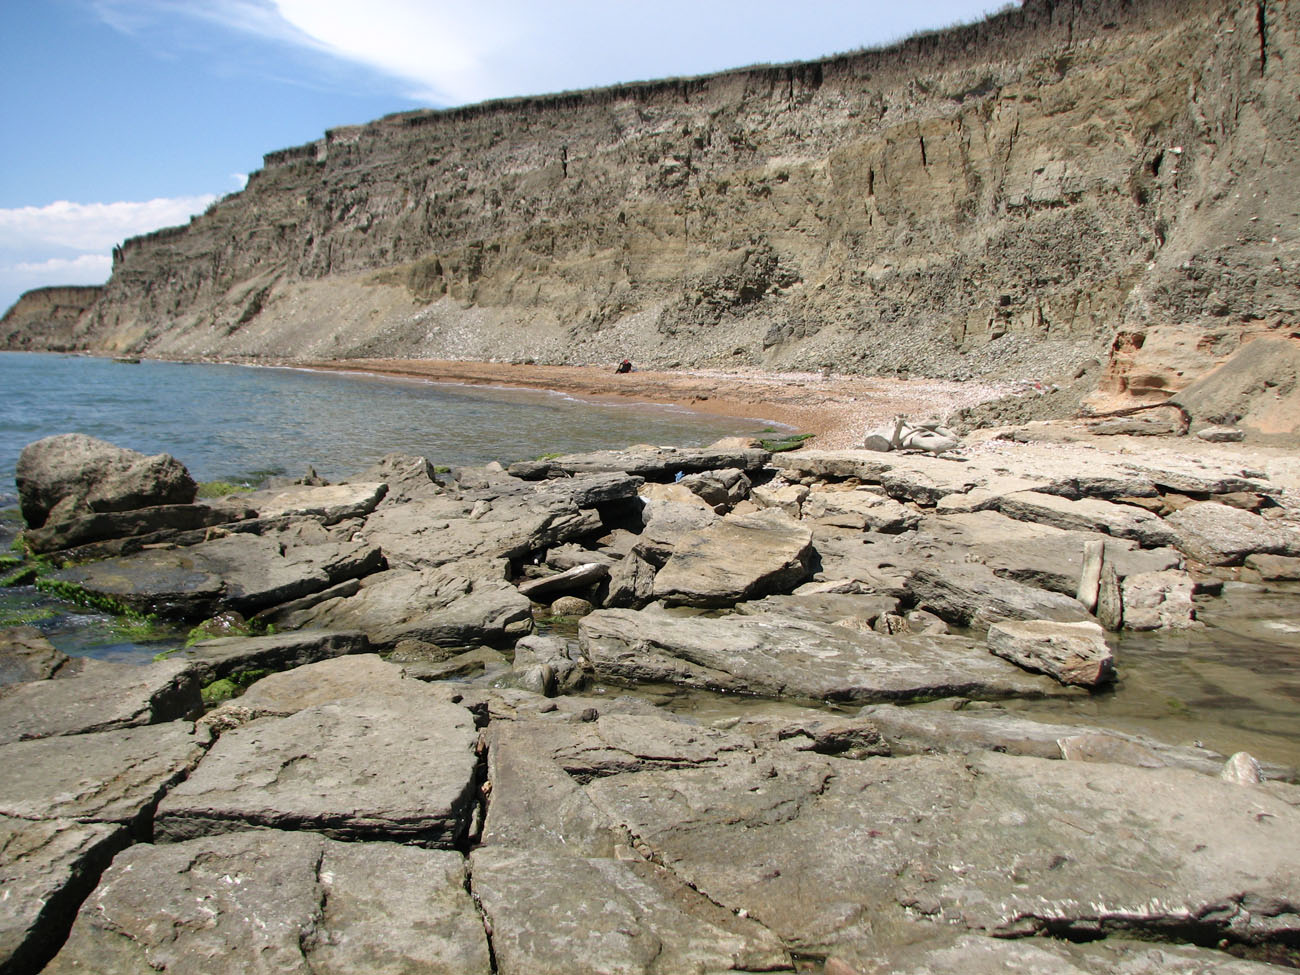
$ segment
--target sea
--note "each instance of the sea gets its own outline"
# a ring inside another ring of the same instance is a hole
[[[392,450],[418,454],[449,467],[535,458],[543,454],[617,448],[636,443],[688,446],[771,427],[761,420],[736,420],[647,404],[593,403],[554,393],[281,368],[143,361],[138,363],[48,354],[0,353],[0,548],[19,528],[14,468],[22,446],[44,436],[79,431],[150,454],[166,451],[184,462],[197,480],[254,485],[273,475],[301,476],[311,468],[330,481],[358,473]],[[1230,582],[1219,597],[1199,597],[1200,629],[1145,634],[1125,631],[1114,638],[1119,679],[1108,691],[1060,700],[969,703],[970,711],[1003,706],[1037,720],[1114,728],[1177,743],[1200,742],[1227,755],[1243,749],[1262,760],[1300,766],[1300,583],[1270,589]],[[182,643],[185,628],[140,627],[52,599],[28,584],[0,588],[0,627],[28,621],[64,652],[138,664]],[[657,703],[714,718],[759,704],[742,699],[645,689]]]
[[[720,417],[657,404],[594,402],[546,391],[436,383],[430,381],[288,368],[140,361],[70,355],[0,352],[0,556],[21,526],[14,475],[19,454],[28,443],[59,433],[80,432],[148,454],[168,453],[179,459],[199,482],[220,481],[253,487],[273,476],[301,477],[311,470],[330,481],[361,472],[388,453],[397,451],[428,457],[435,465],[453,468],[650,443],[658,445],[700,446],[726,436],[772,430],[765,421]],[[144,662],[184,641],[185,630],[163,626],[145,629],[53,599],[27,584],[0,588],[0,625],[33,624],[63,652],[121,661]],[[10,570],[0,564],[0,579]]]

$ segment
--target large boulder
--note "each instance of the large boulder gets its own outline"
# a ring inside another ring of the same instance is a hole
[[[28,526],[37,529],[45,524],[57,507],[58,519],[89,512],[122,511],[160,505],[187,504],[193,501],[198,487],[182,463],[167,454],[148,456],[83,434],[51,436],[28,445],[21,452],[15,472],[22,514]]]
[[[1236,565],[1252,554],[1271,554],[1292,557],[1300,555],[1300,531],[1271,521],[1249,511],[1212,501],[1190,504],[1172,514],[1166,520],[1176,534],[1178,547],[1194,559],[1212,565]]]

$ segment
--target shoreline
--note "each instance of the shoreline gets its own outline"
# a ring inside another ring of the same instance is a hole
[[[788,427],[797,432],[814,434],[818,448],[835,449],[860,445],[863,433],[903,412],[918,418],[939,415],[1012,392],[1010,384],[947,381],[746,370],[693,369],[616,374],[611,367],[561,366],[450,360],[352,359],[348,360],[279,360],[273,364],[313,370],[420,379],[450,384],[548,390],[598,402],[640,402]]]

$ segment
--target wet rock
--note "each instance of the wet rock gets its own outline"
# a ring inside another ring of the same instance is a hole
[[[304,708],[284,718],[262,717],[222,734],[196,771],[160,802],[154,822],[158,839],[171,842],[250,828],[312,830],[332,837],[356,840],[392,839],[424,846],[454,847],[467,832],[474,790],[477,734],[471,714],[461,707],[404,695],[394,698],[359,698]]]
[[[517,588],[524,595],[533,600],[542,601],[544,597],[567,593],[583,592],[598,584],[609,576],[609,568],[604,562],[592,562],[579,565],[556,574],[526,581],[519,584]]]
[[[576,596],[562,596],[550,604],[550,611],[553,616],[570,617],[579,617],[584,616],[593,611],[594,607],[590,601]]]
[[[902,755],[932,752],[957,752],[988,751],[1050,759],[1099,760],[1150,767],[1165,766],[1190,769],[1203,774],[1218,775],[1225,757],[1206,748],[1168,744],[1148,737],[1092,727],[1041,722],[999,709],[949,711],[925,707],[899,707],[888,703],[865,706],[857,715],[879,729],[893,754]],[[1272,777],[1287,779],[1292,771],[1274,766]]]
[[[287,620],[292,626],[358,629],[366,633],[374,647],[394,646],[403,639],[414,639],[442,646],[470,646],[480,643],[499,643],[532,630],[531,602],[503,579],[506,564],[482,560],[417,571],[392,570],[370,577],[357,594],[347,598],[326,601]]]
[[[777,511],[768,510],[749,515],[730,516],[703,530],[683,536],[674,547],[672,556],[655,577],[654,596],[672,603],[700,606],[721,606],[773,592],[788,591],[811,575],[812,536],[808,529]]]
[[[471,679],[485,673],[489,674],[505,670],[510,665],[503,655],[490,647],[479,647],[472,650],[452,655],[440,661],[427,660],[405,664],[403,669],[406,676],[427,682]]]
[[[1035,696],[1051,692],[1054,682],[1029,675],[989,654],[983,646],[964,638],[914,635],[896,638],[763,614],[717,618],[678,617],[660,613],[602,610],[585,617],[579,625],[579,644],[598,675],[624,680],[675,683],[690,687],[775,697],[860,702],[951,696],[997,697],[1021,694]]]
[[[539,667],[546,667],[551,675],[545,689],[539,689],[540,693],[568,694],[578,690],[587,678],[581,663],[572,652],[564,641],[555,638],[532,635],[521,639],[515,644],[514,668],[516,672],[523,673]]]
[[[1195,626],[1194,582],[1190,576],[1183,572],[1168,570],[1160,572],[1142,573],[1124,578],[1122,593],[1124,627],[1131,630],[1184,629]]]
[[[891,499],[866,491],[812,491],[802,505],[802,518],[825,525],[895,534],[917,527],[921,520],[921,514]]]
[[[78,586],[95,595],[113,600],[133,611],[181,619],[205,618],[226,607],[246,614],[323,590],[346,579],[360,577],[381,569],[383,557],[378,548],[358,542],[327,542],[320,544],[295,544],[293,539],[278,535],[233,534],[184,549],[143,551],[133,555],[67,568],[51,574],[53,579]]]
[[[56,505],[61,513],[57,520],[88,512],[114,512],[161,505],[185,505],[193,501],[198,487],[181,462],[166,454],[148,456],[75,432],[49,437],[26,446],[20,454],[15,474],[23,517],[30,529],[43,527]]]
[[[243,670],[285,670],[343,655],[365,653],[371,648],[364,633],[357,631],[338,631],[310,630],[254,637],[225,637],[202,641],[177,653],[172,659],[189,663],[204,685]]]
[[[7,973],[38,972],[63,942],[78,905],[93,888],[99,876],[114,855],[130,841],[126,828],[106,823],[82,823],[66,819],[44,819],[36,821],[0,816],[0,889],[5,893],[0,902],[0,971]]]
[[[1134,539],[1147,548],[1173,544],[1176,535],[1159,517],[1140,507],[1112,503],[1093,498],[1074,500],[1053,495],[1030,491],[1007,495],[1000,500],[999,509],[1003,514],[1019,520],[1035,522],[1066,530],[1104,533],[1117,537]]]
[[[311,833],[256,831],[201,838],[186,843],[136,846],[119,855],[77,917],[68,941],[46,971],[50,973],[202,970],[214,974],[258,971],[311,972],[326,974],[426,971],[432,975],[487,975],[492,970],[483,924],[465,888],[464,860],[459,854],[386,843],[339,843]]]
[[[472,889],[491,926],[496,969],[503,975],[580,975],[613,972],[627,973],[756,971],[793,972],[793,964],[777,937],[760,925],[708,901],[659,865],[647,862],[575,857],[550,852],[482,847],[471,856]]]
[[[24,819],[72,818],[83,822],[107,822],[147,831],[147,818],[165,791],[192,771],[204,754],[210,741],[209,735],[183,720],[150,726],[0,744],[0,815]]]
[[[233,504],[218,507],[204,504],[174,504],[117,512],[89,513],[75,516],[25,532],[22,538],[29,549],[36,553],[49,553],[111,539],[147,535],[151,544],[164,541],[180,533],[246,520],[257,516],[253,509]]]
[[[1210,565],[1238,565],[1250,554],[1268,554],[1292,557],[1300,556],[1300,532],[1277,524],[1245,510],[1210,501],[1191,504],[1171,514],[1166,520],[1177,535],[1177,546],[1192,558]]]
[[[74,676],[12,685],[0,698],[0,743],[53,736],[76,735],[170,721],[195,715],[201,711],[200,676],[187,662],[168,660],[141,666],[87,659]]]
[[[687,474],[733,468],[748,473],[761,469],[771,455],[763,449],[714,445],[701,448],[655,447],[635,448],[619,451],[603,451],[511,464],[508,470],[513,476],[533,480],[549,477],[598,472],[614,472],[630,474],[652,481],[671,481],[678,472]]]
[[[990,627],[987,639],[990,652],[1029,670],[1048,674],[1062,683],[1093,687],[1114,679],[1114,657],[1100,625],[1089,621],[1069,622],[1029,620],[997,622]]]
[[[23,682],[49,679],[65,668],[72,659],[58,650],[34,628],[27,625],[0,629],[0,687]]]
[[[1061,593],[1049,592],[1000,577],[984,566],[967,563],[934,563],[917,567],[906,584],[920,607],[932,611],[949,623],[982,628],[1000,620],[1022,620],[1043,619],[1070,622],[1091,619],[1090,615],[1078,601]]]

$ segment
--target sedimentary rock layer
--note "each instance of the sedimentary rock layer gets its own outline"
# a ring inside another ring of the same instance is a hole
[[[112,280],[77,325],[71,342],[85,348],[169,355],[503,357],[572,362],[632,356],[658,365],[714,363],[960,376],[1009,372],[1052,377],[1114,351],[1110,391],[1164,395],[1263,330],[1287,331],[1300,309],[1295,91],[1299,13],[1293,4],[1228,0],[1030,0],[981,23],[917,37],[891,47],[803,63],[391,116],[270,155],[246,187],[184,226],[127,241],[117,252]],[[63,344],[20,329],[9,347]]]

